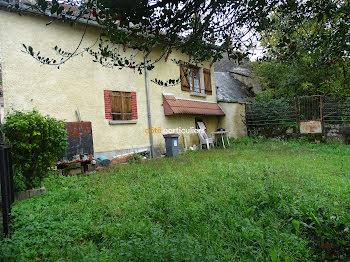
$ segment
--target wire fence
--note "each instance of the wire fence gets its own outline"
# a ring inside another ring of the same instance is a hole
[[[324,97],[323,118],[324,123],[327,124],[350,125],[350,97]]]
[[[274,126],[289,126],[298,125],[299,121],[306,120],[322,120],[324,125],[350,125],[350,97],[330,97],[314,96],[312,97],[300,97],[292,99],[283,99],[285,98],[262,101],[257,101],[247,105],[246,108],[246,124],[247,128]],[[302,99],[304,98],[311,98],[309,99]]]
[[[251,104],[247,104],[246,109],[246,125],[249,129],[249,127],[255,127],[279,125],[297,125],[296,100],[294,99],[275,99],[277,100],[258,101]]]

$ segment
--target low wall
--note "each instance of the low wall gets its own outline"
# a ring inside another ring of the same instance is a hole
[[[24,191],[19,192],[15,192],[14,197],[16,198],[14,199],[19,201],[28,199],[42,194],[46,192],[46,189],[43,185],[41,188],[37,188]]]
[[[280,139],[278,140],[286,139],[302,137],[309,139],[311,141],[322,141],[331,143],[334,142],[338,142],[346,144],[350,144],[350,126],[338,125],[334,125],[326,124],[323,129],[323,134],[300,134],[298,125],[292,126],[273,126],[251,127],[249,128],[248,133],[249,136],[261,136],[265,137],[269,139]]]
[[[329,142],[340,142],[346,144],[350,144],[350,126],[348,125],[326,125],[324,129],[326,140]]]
[[[281,139],[279,140],[285,139],[296,138],[300,137],[300,134],[298,130],[298,126],[263,126],[261,127],[253,127],[249,128],[248,132],[249,136],[262,136],[271,139]]]

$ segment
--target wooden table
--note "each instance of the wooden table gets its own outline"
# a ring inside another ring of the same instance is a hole
[[[221,136],[222,143],[224,148],[226,148],[225,143],[224,136],[226,136],[226,140],[229,147],[230,145],[230,141],[229,143],[228,135],[229,131],[218,131],[214,132],[210,132],[210,135],[214,136],[213,138],[215,139],[212,139],[216,141],[216,136]]]

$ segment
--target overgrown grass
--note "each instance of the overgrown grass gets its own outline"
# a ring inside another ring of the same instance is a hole
[[[288,142],[256,141],[244,139],[234,142],[231,149],[190,152],[175,158],[159,159],[127,165],[117,166],[109,170],[83,177],[52,177],[46,181],[47,194],[17,203],[13,210],[13,238],[0,242],[1,259],[7,261],[216,261],[318,261],[328,258],[333,249],[316,249],[312,242],[318,242],[317,235],[310,235],[311,228],[316,227],[312,221],[320,207],[327,216],[337,215],[336,226],[344,223],[346,227],[350,224],[349,204],[350,162],[350,148],[343,145],[316,145],[294,141]],[[333,254],[340,260],[344,254]]]

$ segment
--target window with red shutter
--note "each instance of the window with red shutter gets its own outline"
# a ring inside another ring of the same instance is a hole
[[[184,91],[200,93],[201,91],[200,75],[198,67],[190,65],[185,65],[183,61],[180,61],[180,69],[181,85],[181,89]]]
[[[105,113],[106,119],[113,120],[137,120],[137,113],[136,92],[130,92],[112,91],[104,90],[105,106]]]

